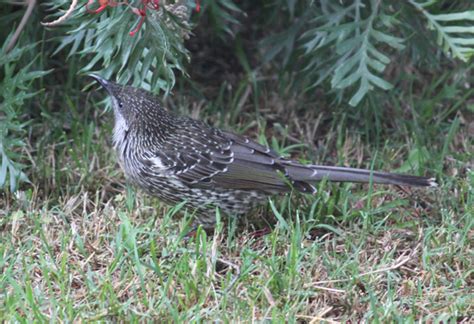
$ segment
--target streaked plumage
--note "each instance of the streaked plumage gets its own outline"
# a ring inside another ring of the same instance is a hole
[[[289,191],[292,187],[304,193],[316,193],[314,183],[325,178],[332,181],[370,182],[372,177],[373,183],[420,186],[436,186],[435,179],[350,168],[310,165],[303,165],[297,162],[280,157],[276,152],[245,137],[213,128],[200,121],[185,117],[177,116],[165,110],[158,99],[146,91],[132,87],[119,85],[96,76],[93,76],[109,93],[112,98],[115,117],[114,144],[121,165],[127,177],[132,183],[168,203],[173,204],[186,200],[189,207],[198,208],[197,221],[207,227],[213,227],[215,220],[214,207],[218,206],[226,215],[241,216],[270,195]]]

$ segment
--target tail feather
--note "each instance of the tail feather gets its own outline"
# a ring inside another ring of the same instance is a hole
[[[379,184],[405,185],[408,186],[417,186],[436,187],[437,184],[434,178],[416,176],[391,173],[352,168],[327,166],[291,164],[286,166],[287,173],[290,179],[297,181],[311,182],[326,179],[330,181],[345,182],[354,182],[367,183],[371,182]]]

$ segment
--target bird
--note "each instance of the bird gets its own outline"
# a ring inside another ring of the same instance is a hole
[[[167,111],[159,99],[146,90],[116,83],[105,79],[95,74],[90,74],[106,90],[111,98],[114,116],[113,145],[117,154],[119,163],[128,181],[153,196],[168,204],[174,205],[184,201],[187,206],[195,210],[195,222],[206,229],[213,229],[216,223],[216,206],[226,215],[232,217],[244,217],[252,208],[266,201],[268,196],[289,192],[293,189],[306,194],[316,194],[315,184],[324,179],[328,181],[370,183],[410,186],[433,187],[438,186],[434,178],[400,174],[345,167],[305,164],[281,156],[270,148],[260,144],[245,136],[212,127],[201,121]]]

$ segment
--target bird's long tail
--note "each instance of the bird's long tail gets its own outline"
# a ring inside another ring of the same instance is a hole
[[[400,174],[366,170],[362,169],[340,167],[311,165],[311,167],[316,173],[313,178],[316,180],[321,180],[325,178],[332,181],[349,182],[361,182],[366,183],[370,182],[382,184],[404,185],[417,186],[427,186],[436,187],[437,184],[434,178]]]
[[[310,183],[326,179],[330,181],[343,182],[349,182],[370,183],[399,185],[412,186],[436,187],[437,185],[435,178],[417,176],[400,174],[383,172],[352,168],[329,166],[292,164],[290,165],[286,165],[287,176],[297,184],[299,184]],[[301,188],[306,192],[308,188],[305,189]]]

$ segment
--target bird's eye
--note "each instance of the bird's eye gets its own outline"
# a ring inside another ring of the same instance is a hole
[[[120,108],[123,108],[123,102],[119,101],[118,104]]]

